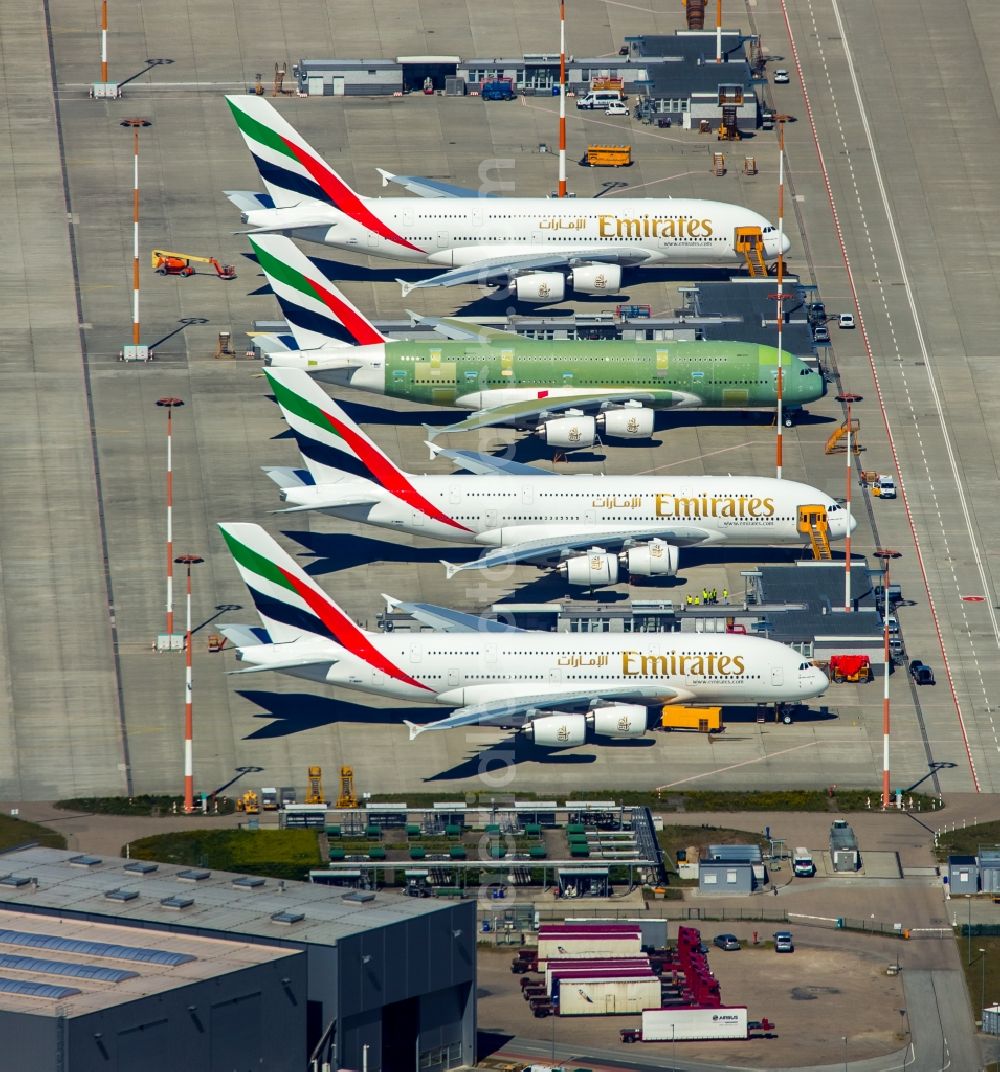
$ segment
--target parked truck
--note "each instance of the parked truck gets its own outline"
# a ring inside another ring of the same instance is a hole
[[[262,787],[260,797],[262,810],[267,811],[278,811],[279,803],[278,791],[277,787]]]
[[[886,499],[894,499],[898,496],[893,476],[872,471],[862,471],[860,479],[861,485],[867,487],[874,496]]]
[[[641,955],[641,930],[637,925],[577,924],[542,924],[538,932],[537,951],[537,961],[539,968],[550,960],[602,957],[636,957]]]
[[[660,979],[650,973],[644,976],[595,979],[565,977],[560,980],[558,991],[558,1012],[560,1016],[581,1016],[635,1014],[660,1005]]]
[[[808,848],[799,846],[795,848],[792,856],[793,874],[797,877],[813,877],[817,871],[815,865]]]
[[[643,1010],[640,1041],[659,1041],[715,1039],[746,1039],[748,1035],[747,1007],[689,1008],[649,1009]]]

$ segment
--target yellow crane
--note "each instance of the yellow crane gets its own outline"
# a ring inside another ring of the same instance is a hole
[[[342,766],[340,770],[340,792],[337,801],[337,809],[358,808],[359,803],[354,786],[354,775],[353,768],[349,766]]]
[[[323,791],[322,774],[322,768],[319,766],[310,766],[308,769],[308,788],[305,800],[305,804],[325,804],[326,802]]]

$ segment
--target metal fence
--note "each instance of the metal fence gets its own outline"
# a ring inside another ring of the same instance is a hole
[[[725,922],[765,923],[850,931],[910,940],[952,938],[956,932],[952,927],[909,928],[898,922],[845,917],[823,917],[762,907],[695,905],[683,902],[652,902],[642,906],[634,904],[617,908],[600,905],[589,905],[574,899],[571,914],[575,919],[630,920],[641,918],[672,920],[680,923]],[[478,913],[480,939],[501,944],[513,944],[513,933],[533,932],[538,923],[563,921],[568,911],[565,900],[552,905],[482,906]],[[972,924],[972,935],[1000,935],[1000,924]],[[962,925],[958,931],[965,937],[969,931],[968,925]],[[485,920],[490,924],[489,938],[481,925]]]

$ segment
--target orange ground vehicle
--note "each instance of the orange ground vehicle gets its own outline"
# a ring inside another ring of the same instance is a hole
[[[195,270],[192,266],[192,262],[210,264],[215,270],[216,274],[219,278],[228,280],[236,278],[235,266],[231,264],[221,264],[216,258],[168,252],[161,250],[153,250],[151,256],[152,268],[160,275],[176,275],[187,277],[195,274]]]

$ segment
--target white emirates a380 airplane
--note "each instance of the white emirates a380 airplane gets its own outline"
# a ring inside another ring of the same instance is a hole
[[[752,476],[649,476],[560,475],[538,467],[471,451],[433,450],[474,475],[415,475],[402,471],[305,371],[298,369],[265,369],[265,373],[284,416],[297,441],[306,469],[268,466],[264,469],[279,487],[288,512],[314,510],[361,523],[485,549],[480,558],[457,566],[446,562],[449,577],[461,571],[516,563],[555,564],[569,584],[591,587],[617,583],[621,566],[634,577],[671,577],[678,572],[679,549],[698,545],[811,546],[845,538],[849,522],[846,509],[825,493],[799,482]]]
[[[821,695],[830,684],[825,674],[792,649],[774,641],[742,634],[652,633],[619,634],[536,632],[433,607],[445,625],[443,631],[377,634],[359,628],[259,525],[227,523],[219,526],[265,628],[228,625],[220,628],[237,647],[237,658],[246,665],[235,674],[272,671],[394,699],[457,708],[448,718],[422,725],[407,722],[411,740],[424,731],[487,723],[520,726],[536,744],[560,749],[583,744],[589,737],[632,738],[643,736],[649,720],[647,706],[661,703],[736,704],[801,702]]]
[[[416,287],[480,284],[508,286],[519,301],[559,302],[570,288],[579,294],[618,294],[624,267],[658,263],[743,264],[749,257],[758,268],[789,249],[789,239],[762,215],[740,206],[699,199],[671,198],[559,199],[492,196],[448,184],[381,171],[384,183],[397,182],[421,197],[366,197],[355,192],[263,97],[232,95],[226,99],[268,192],[226,191],[252,233],[278,233],[367,255],[443,266],[450,270],[415,284],[403,283],[403,294]]]

